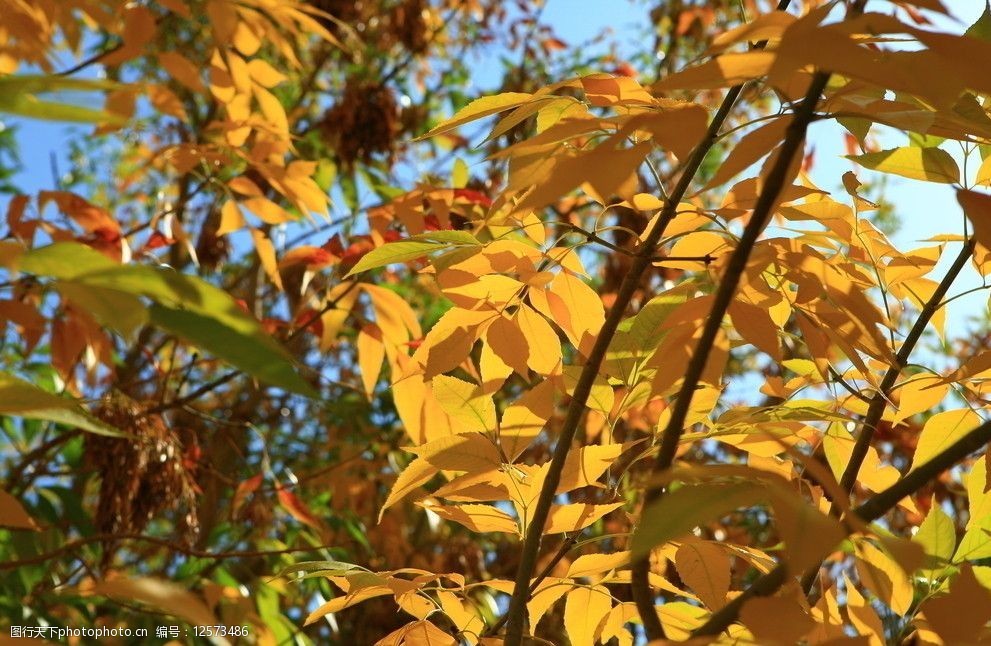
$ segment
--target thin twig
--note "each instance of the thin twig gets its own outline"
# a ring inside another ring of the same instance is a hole
[[[508,614],[505,646],[521,646],[531,579],[535,568],[543,531],[561,476],[563,468],[585,409],[591,390],[607,351],[627,308],[639,286],[642,275],[650,265],[657,246],[667,226],[676,215],[678,206],[716,139],[722,126],[743,89],[742,85],[730,89],[709,125],[705,136],[692,152],[678,181],[655,224],[648,232],[620,287],[613,305],[596,339],[574,389],[530,524],[524,540]],[[648,605],[641,598],[637,605],[649,635],[664,634],[659,619],[653,609],[652,599]],[[786,8],[791,0],[781,0],[778,9]],[[644,612],[645,605],[650,608],[650,612]]]
[[[820,72],[814,75],[803,101],[797,108],[793,120],[789,125],[775,163],[768,174],[751,216],[730,258],[713,299],[713,303],[683,379],[682,386],[671,409],[671,415],[662,435],[661,446],[653,468],[654,474],[666,471],[672,464],[679,445],[692,399],[700,382],[724,318],[745,270],[752,250],[768,221],[788,178],[788,174],[792,161],[801,151],[807,130],[815,114],[815,109],[830,77],[830,73]],[[633,562],[631,579],[640,617],[657,615],[653,610],[653,596],[649,584],[649,556]],[[647,488],[643,505],[652,504],[663,495],[664,488],[655,486]],[[648,640],[664,639],[664,634],[658,621],[654,627],[645,620]]]
[[[985,422],[924,464],[914,469],[891,486],[851,511],[863,522],[870,523],[884,515],[902,499],[918,491],[936,477],[991,441],[991,422]],[[780,562],[773,570],[757,579],[750,587],[718,611],[712,614],[707,622],[693,632],[692,637],[717,635],[730,626],[737,618],[744,603],[755,596],[769,596],[778,590],[789,578],[786,564]]]

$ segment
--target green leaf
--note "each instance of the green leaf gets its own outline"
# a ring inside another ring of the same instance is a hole
[[[118,265],[84,244],[62,242],[30,251],[21,256],[19,267],[22,271],[57,279],[62,290],[67,284],[69,296],[85,294],[83,306],[92,306],[94,316],[116,329],[126,329],[147,318],[146,307],[134,297],[147,297],[159,306],[151,315],[152,322],[163,326],[193,343],[270,384],[312,397],[317,393],[297,375],[290,357],[261,327],[255,319],[242,310],[228,293],[196,277],[184,275],[170,268],[138,265]],[[115,324],[106,321],[114,316],[114,308],[126,306],[140,309],[130,314],[119,314]]]
[[[934,498],[933,503],[927,516],[912,539],[923,547],[927,556],[940,560],[944,563],[949,561],[953,555],[956,545],[956,533],[954,521],[944,512]]]
[[[455,230],[437,230],[427,232],[413,236],[411,239],[419,241],[429,241],[462,245],[481,246],[481,242],[473,235],[467,231]]]
[[[22,271],[33,274],[66,280],[71,280],[88,273],[116,269],[118,265],[105,256],[85,245],[72,242],[62,242],[31,250],[23,254],[18,263],[18,268]]]
[[[56,288],[63,296],[85,310],[101,324],[115,330],[125,337],[131,337],[137,329],[148,322],[148,313],[144,303],[137,297],[127,293],[107,288],[66,281],[57,281]]]
[[[451,184],[453,188],[464,188],[469,180],[470,176],[469,168],[462,158],[456,158],[453,165],[452,174],[452,182]]]
[[[767,499],[766,487],[758,483],[741,482],[732,484],[713,483],[685,486],[668,493],[645,509],[632,540],[632,555],[634,559],[647,554],[653,547],[689,534],[695,527],[706,524],[742,507],[751,507]]]
[[[117,88],[120,85],[109,81],[65,78],[56,76],[24,75],[0,77],[0,112],[38,119],[87,123],[119,123],[123,121],[122,117],[107,112],[70,104],[58,103],[40,100],[35,94],[70,91],[80,91],[91,92]]]
[[[952,156],[944,150],[937,148],[923,148],[910,146],[859,155],[848,155],[847,158],[867,168],[881,172],[899,175],[908,178],[939,183],[958,183],[960,178],[960,170]]]
[[[931,416],[926,422],[918,438],[918,442],[910,471],[914,470],[932,459],[947,447],[982,423],[982,418],[970,408],[945,411]]]
[[[285,351],[259,328],[256,333],[248,333],[225,325],[216,319],[188,310],[170,308],[156,303],[150,307],[151,322],[170,331],[191,343],[207,350],[224,360],[269,384],[310,397],[317,396],[311,386],[298,375]]]
[[[313,561],[297,563],[286,567],[279,572],[278,576],[283,577],[287,577],[292,574],[301,573],[308,573],[303,576],[297,578],[309,578],[314,575],[327,576],[342,576],[347,574],[356,570],[367,571],[365,568],[349,563],[337,561],[328,561]]]
[[[958,563],[991,557],[991,516],[985,516],[970,523],[952,559],[954,563]]]
[[[75,400],[49,393],[15,376],[5,372],[0,372],[0,415],[6,415],[50,421],[78,428],[85,431],[112,437],[128,437],[128,434],[97,419],[84,410]]]
[[[533,98],[533,94],[525,93],[508,92],[496,95],[484,97],[473,101],[459,111],[452,117],[444,121],[436,126],[420,139],[431,137],[447,132],[467,123],[525,104]]]
[[[348,273],[345,278],[361,272],[395,263],[401,263],[419,258],[430,252],[441,248],[445,245],[434,242],[407,240],[385,244],[371,251],[362,257]]]

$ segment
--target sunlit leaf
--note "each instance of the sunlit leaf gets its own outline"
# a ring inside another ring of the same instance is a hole
[[[909,178],[939,183],[957,183],[961,180],[959,168],[950,154],[938,148],[904,147],[859,155],[847,155],[848,158],[864,167],[881,172],[894,174]]]

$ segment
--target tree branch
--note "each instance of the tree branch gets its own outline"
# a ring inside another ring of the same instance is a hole
[[[883,415],[889,397],[890,391],[932,318],[939,309],[943,298],[971,256],[976,242],[971,238],[963,247],[944,277],[924,306],[896,356],[896,364],[888,368],[884,375],[877,391],[872,398],[863,422],[861,433],[857,438],[849,461],[840,479],[840,484],[847,493],[851,492],[869,448],[878,423]]]
[[[814,75],[803,102],[799,105],[781,146],[775,163],[769,172],[751,218],[729,260],[712,305],[674,404],[669,421],[662,434],[661,446],[653,468],[655,474],[667,470],[673,462],[684,428],[691,401],[700,381],[723,320],[739,284],[756,241],[764,229],[787,179],[789,169],[795,156],[801,152],[807,129],[814,117],[818,101],[830,78],[830,73],[821,72]],[[653,595],[648,584],[649,556],[632,563],[632,578],[635,598],[641,617],[654,615]],[[663,495],[664,487],[649,487],[645,493],[645,506],[659,499]],[[649,640],[664,639],[663,631],[653,630],[646,619],[644,623]]]
[[[890,487],[877,494],[863,504],[853,509],[852,513],[866,523],[876,520],[893,508],[901,499],[918,491],[941,473],[955,465],[969,455],[991,442],[991,422],[985,422],[927,462],[911,471]],[[737,618],[744,603],[755,596],[769,596],[778,590],[788,579],[787,565],[781,563],[770,572],[757,579],[749,588],[711,616],[705,624],[693,632],[692,636],[702,636],[717,635],[730,626]]]
[[[608,348],[645,271],[650,266],[658,244],[666,228],[676,215],[678,206],[718,136],[720,129],[730,113],[744,86],[740,85],[730,89],[709,125],[705,136],[693,150],[677,183],[653,227],[649,230],[621,284],[614,302],[583,368],[575,387],[523,545],[512,597],[507,612],[506,646],[520,646],[522,642],[527,603],[531,580],[536,564],[543,531],[565,463],[594,383]],[[650,636],[664,633],[651,601],[651,612],[643,614],[642,603],[638,601],[641,617]],[[790,0],[780,0],[778,9],[783,10],[790,4]],[[634,583],[634,596],[638,587]]]

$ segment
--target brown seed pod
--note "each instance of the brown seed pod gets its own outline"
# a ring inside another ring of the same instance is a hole
[[[129,431],[133,437],[121,438],[87,434],[84,444],[84,459],[100,476],[99,498],[94,520],[99,532],[110,534],[131,534],[141,532],[151,520],[165,512],[179,512],[177,524],[188,545],[197,535],[195,482],[184,461],[183,447],[176,433],[167,427],[159,415],[146,415],[139,404],[121,393],[113,392],[107,396],[95,413],[97,417],[115,427]]]
[[[412,53],[421,53],[428,47],[430,34],[426,19],[426,3],[422,0],[406,0],[394,8],[390,17],[392,31],[398,41]]]
[[[335,151],[342,166],[349,169],[358,161],[370,163],[376,154],[386,154],[390,163],[394,155],[396,142],[399,131],[399,113],[394,93],[391,89],[371,80],[349,78],[339,101],[326,113],[320,125],[326,141]]]

